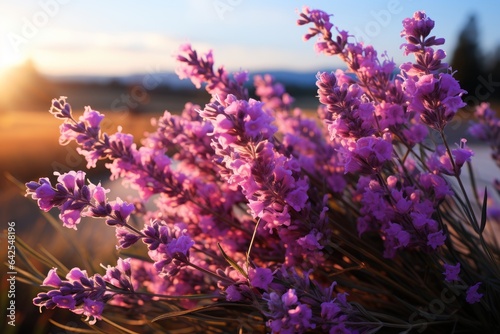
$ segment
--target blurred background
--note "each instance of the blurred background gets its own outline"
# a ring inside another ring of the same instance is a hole
[[[77,154],[74,145],[58,146],[58,127],[60,122],[47,112],[53,97],[67,96],[75,115],[79,116],[87,105],[106,114],[103,130],[112,134],[121,124],[125,132],[133,133],[138,144],[144,132],[153,130],[149,119],[162,115],[163,111],[180,112],[185,102],[190,101],[204,105],[210,98],[204,91],[196,91],[190,82],[176,79],[173,55],[180,44],[190,42],[200,52],[213,49],[217,67],[223,65],[230,71],[249,70],[251,79],[254,74],[270,73],[283,83],[295,98],[297,106],[311,111],[317,108],[315,74],[320,70],[333,70],[344,67],[336,58],[315,54],[312,41],[305,43],[301,39],[307,29],[294,24],[303,5],[333,13],[332,23],[366,43],[374,45],[381,55],[384,51],[398,64],[413,60],[401,54],[401,21],[418,10],[424,10],[436,23],[434,34],[447,40],[444,49],[459,81],[469,93],[464,99],[467,103],[455,128],[461,131],[471,116],[473,106],[488,101],[495,107],[500,105],[500,30],[498,18],[500,3],[496,1],[471,2],[462,0],[449,3],[427,0],[415,1],[391,0],[350,2],[346,1],[293,1],[281,2],[233,0],[208,0],[169,2],[157,0],[147,1],[45,0],[27,1],[1,0],[0,6],[0,225],[4,231],[8,222],[16,222],[16,236],[35,248],[41,245],[60,258],[82,265],[71,246],[77,238],[91,260],[97,263],[105,261],[93,255],[106,253],[111,259],[115,256],[114,243],[108,242],[115,232],[96,221],[81,225],[82,231],[56,231],[41,214],[33,201],[25,198],[14,180],[24,183],[53,173],[85,168],[84,159]],[[30,302],[38,290],[18,282],[16,328],[8,326],[1,332],[69,332],[52,328],[46,321],[53,312],[45,312],[41,318]],[[107,177],[102,164],[89,175],[94,182],[106,182]],[[7,295],[2,292],[0,303],[3,323]],[[7,289],[4,266],[2,266],[1,292]],[[1,260],[5,262],[6,244],[2,237]],[[77,318],[63,321],[73,326]],[[35,263],[46,274],[47,268]]]

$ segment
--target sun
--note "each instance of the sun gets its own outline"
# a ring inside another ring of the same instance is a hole
[[[0,77],[4,76],[9,70],[15,67],[20,65],[27,60],[26,59],[26,58],[20,54],[13,52],[2,52],[0,55]]]
[[[0,52],[0,91],[2,92],[0,95],[0,104],[6,103],[4,102],[9,99],[10,94],[15,88],[11,83],[12,75],[17,75],[16,68],[18,68],[27,60],[19,54],[6,52]]]

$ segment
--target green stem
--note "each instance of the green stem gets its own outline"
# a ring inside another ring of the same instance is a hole
[[[497,262],[494,258],[484,238],[482,231],[480,231],[479,225],[470,201],[462,181],[460,177],[459,171],[457,167],[453,158],[451,150],[447,142],[443,131],[441,129],[440,134],[451,162],[453,169],[455,178],[457,179],[460,189],[465,199],[467,207],[463,209],[468,217],[469,216],[471,224],[478,235],[480,239],[481,245],[483,249],[487,255],[490,261],[494,265],[497,270],[499,270],[499,266]]]
[[[251,250],[256,236],[258,227],[261,219],[259,218],[257,221],[256,225],[254,229],[253,233],[249,246],[246,256],[247,258],[247,267],[249,267],[250,257]]]
[[[188,261],[186,264],[191,267],[202,272],[219,280],[227,281],[225,282],[231,284],[232,284],[235,282],[229,278],[220,276],[215,273],[203,268]]]
[[[479,231],[479,225],[475,216],[473,208],[466,191],[463,183],[460,177],[460,172],[455,162],[450,148],[448,144],[443,131],[441,129],[440,133],[443,143],[444,144],[452,166],[454,175],[459,185],[459,187],[463,195],[466,202],[466,208],[464,208],[465,213],[470,219],[472,225],[476,231]]]

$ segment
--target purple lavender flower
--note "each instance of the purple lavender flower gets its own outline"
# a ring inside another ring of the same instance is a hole
[[[272,333],[301,333],[313,329],[322,330],[322,332],[330,332],[337,326],[343,327],[348,334],[351,330],[345,325],[354,314],[354,308],[346,301],[347,293],[334,293],[336,282],[334,282],[327,288],[323,288],[317,285],[317,282],[310,280],[308,276],[310,272],[300,276],[293,269],[289,272],[283,270],[279,270],[275,272],[276,280],[282,284],[273,284],[273,287],[278,289],[269,293],[264,293],[263,298],[267,303],[267,309],[264,313],[268,319],[267,325],[271,329]],[[320,317],[315,314],[313,310],[321,310]],[[295,288],[287,288],[292,285]]]
[[[210,144],[211,139],[208,134],[213,132],[213,127],[211,123],[203,120],[196,110],[203,109],[199,106],[191,103],[186,103],[181,115],[173,115],[166,111],[162,117],[154,121],[154,126],[158,128],[155,133],[149,135],[143,142],[144,146],[152,148],[156,151],[176,152],[171,158],[180,162],[191,169],[199,170],[208,177],[218,166],[210,159],[214,155],[214,151]]]
[[[152,194],[162,192],[169,195],[181,197],[183,190],[181,186],[183,175],[174,175],[168,166],[170,165],[170,159],[161,151],[148,147],[142,147],[138,150],[131,135],[122,133],[120,127],[118,132],[109,136],[100,132],[100,123],[103,116],[88,107],[78,123],[72,118],[67,118],[62,126],[60,140],[64,143],[74,140],[80,145],[76,150],[87,159],[87,168],[95,167],[97,160],[108,158],[114,162],[106,165],[112,173],[111,179],[123,177],[135,188],[139,191],[143,199],[149,198]],[[109,214],[109,207],[102,206],[92,212],[93,215],[102,217]],[[77,211],[66,212],[71,225],[77,224]]]
[[[101,315],[103,311],[105,303],[101,301],[88,298],[85,298],[84,301],[83,307],[80,309],[74,310],[74,313],[79,314],[83,314],[87,318],[84,320],[89,321],[89,324],[92,324],[96,322],[96,320],[101,320]]]
[[[466,299],[467,303],[472,304],[474,304],[480,302],[480,301],[483,296],[483,294],[478,292],[479,287],[482,283],[483,282],[479,282],[474,285],[469,287],[466,292]]]
[[[57,268],[52,268],[54,269],[51,269],[42,283],[42,286],[48,286],[57,288],[61,286],[62,281],[61,280],[57,274]]]
[[[122,201],[119,197],[114,201],[109,203],[113,211],[109,218],[106,221],[107,224],[111,226],[116,225],[125,225],[132,212],[135,210],[135,205]]]
[[[438,247],[443,245],[446,239],[446,237],[442,231],[437,231],[439,232],[436,232],[428,234],[428,245],[435,249]]]
[[[118,288],[125,290],[133,291],[133,287],[131,281],[131,270],[130,259],[123,259],[119,258],[115,267],[108,266],[104,269],[106,269],[106,274],[101,278],[105,281]]]
[[[325,302],[321,303],[321,317],[326,320],[330,321],[336,318],[339,313],[341,312],[341,308],[336,302],[332,301],[327,301],[329,302]]]
[[[72,117],[72,113],[70,105],[66,103],[66,96],[62,96],[58,99],[54,99],[53,98],[51,107],[49,111],[51,113],[56,117],[61,119],[70,118]]]
[[[250,284],[254,287],[256,287],[267,291],[269,284],[272,282],[273,278],[273,274],[271,270],[267,268],[249,268],[248,273]]]
[[[281,110],[286,111],[290,110],[292,104],[294,100],[285,90],[283,85],[275,81],[273,77],[269,75],[261,76],[257,74],[254,78],[254,85],[256,89],[256,94],[265,105],[265,107],[275,112]]]
[[[273,333],[285,333],[302,332],[308,329],[315,329],[315,324],[311,322],[312,312],[308,306],[299,302],[294,289],[290,289],[282,295],[281,298],[274,292],[271,293],[268,298],[268,306],[270,310],[268,325],[272,330]]]
[[[343,154],[345,161],[345,173],[353,173],[372,174],[379,170],[385,162],[392,160],[392,145],[390,140],[377,137],[364,137],[350,143],[347,149],[344,149],[340,152]]]
[[[500,166],[500,118],[498,118],[488,103],[483,103],[476,107],[475,115],[477,119],[477,122],[473,122],[468,132],[476,138],[489,144],[492,151],[491,156],[498,166]]]
[[[226,296],[226,300],[232,302],[236,302],[240,301],[244,299],[238,288],[234,285],[231,285],[225,289]]]
[[[438,174],[426,173],[421,173],[418,179],[420,184],[426,191],[429,197],[433,199],[434,201],[438,202],[443,199],[447,196],[453,195],[453,192],[446,180],[442,176]],[[432,206],[428,206],[428,208],[432,208]],[[421,207],[424,208],[425,206]],[[431,212],[427,213],[430,214]]]
[[[430,127],[442,132],[445,126],[454,116],[460,107],[464,107],[465,103],[462,101],[461,97],[465,92],[460,86],[456,80],[452,75],[445,73],[440,73],[439,75],[429,74],[420,76],[417,80],[409,79],[406,80],[404,86],[406,92],[411,98],[408,110],[416,112],[420,115],[422,122]]]
[[[55,189],[53,188],[49,179],[47,178],[40,178],[38,182],[32,181],[26,184],[27,188],[27,195],[30,194],[33,199],[37,200],[38,206],[44,211],[48,211],[54,207],[61,204],[65,201],[65,197],[63,193],[56,197],[57,193]]]
[[[447,282],[458,281],[459,279],[460,267],[460,263],[458,262],[457,264],[453,265],[445,263],[443,266],[444,266],[445,271],[443,274],[445,275],[445,279]]]
[[[313,24],[313,27],[310,27],[308,33],[304,36],[304,40],[308,40],[315,36],[320,35],[324,36],[315,45],[316,52],[323,53],[330,55],[339,54],[344,48],[347,43],[347,39],[348,35],[346,31],[339,31],[339,35],[333,41],[331,30],[334,26],[330,21],[330,15],[323,11],[319,10],[312,10],[305,6],[300,14],[300,19],[297,20],[297,24],[300,25]]]
[[[372,103],[364,102],[361,97],[363,93],[362,88],[355,84],[351,85],[344,84],[341,86],[337,86],[337,80],[334,74],[322,73],[317,75],[317,81],[319,100],[322,104],[326,105],[328,110],[332,114],[328,116],[325,121],[328,125],[332,140],[337,137],[346,138],[356,138],[366,137],[374,134],[374,107]]]
[[[117,227],[115,231],[116,231],[116,237],[118,241],[118,243],[116,247],[118,249],[124,249],[129,247],[136,243],[141,237],[141,236],[131,232],[126,228],[122,227]]]
[[[306,250],[312,251],[319,250],[323,249],[324,247],[318,242],[324,238],[324,234],[316,230],[312,230],[310,233],[305,236],[298,239],[297,243]]]
[[[31,195],[33,199],[38,200],[38,204],[42,210],[47,211],[54,207],[60,208],[60,217],[63,222],[63,226],[75,229],[80,220],[82,212],[90,205],[92,195],[89,186],[85,185],[85,172],[80,172],[71,171],[64,174],[55,173],[58,177],[58,182],[55,187],[51,186],[50,181],[46,178],[41,178],[38,183],[33,181],[26,184],[27,190],[26,195]]]
[[[160,276],[173,276],[177,274],[182,267],[186,266],[189,262],[189,250],[194,245],[194,241],[188,236],[185,227],[180,224],[170,227],[163,221],[153,220],[150,225],[146,225],[142,232],[146,236],[142,241],[148,246],[150,258],[156,263],[154,265]]]
[[[287,312],[290,318],[289,323],[296,328],[313,329],[317,326],[313,323],[311,323],[312,317],[312,312],[311,308],[304,304],[300,304],[302,305],[298,305],[293,309],[291,309]]]
[[[389,238],[393,238],[396,240],[396,244],[394,248],[395,249],[399,248],[400,247],[406,247],[410,241],[410,234],[402,229],[401,225],[393,223],[389,223],[389,226],[385,231],[388,237]]]
[[[55,173],[58,177],[58,182],[53,188],[48,178],[42,178],[37,182],[32,181],[26,184],[27,190],[27,195],[31,195],[33,199],[37,200],[39,205],[42,210],[47,211],[54,207],[59,208],[60,212],[59,216],[65,227],[76,229],[82,217],[86,216],[95,217],[107,217],[106,222],[109,225],[126,225],[128,218],[135,208],[133,204],[129,204],[123,201],[119,198],[112,202],[108,203],[105,194],[110,191],[101,186],[90,183],[86,186],[85,182],[86,176],[84,172],[80,171],[71,171],[64,174]]]
[[[404,54],[407,55],[414,52],[420,51],[423,47],[444,44],[445,40],[442,38],[435,38],[435,36],[429,37],[428,36],[434,27],[435,22],[426,16],[425,12],[421,11],[414,12],[413,18],[407,18],[403,20],[403,29],[400,36],[405,37],[408,43],[402,45],[405,51]]]
[[[86,107],[83,115],[79,117],[79,122],[77,122],[71,118],[68,118],[60,127],[61,134],[59,139],[60,145],[65,145],[74,140],[85,150],[87,150],[93,146],[99,141],[100,131],[100,123],[105,116],[87,106]]]
[[[67,295],[66,296],[60,295],[56,295],[52,297],[51,301],[59,308],[74,310],[76,305],[76,302],[73,296]],[[41,305],[36,305],[39,306]]]
[[[184,44],[180,46],[176,59],[178,63],[176,71],[180,79],[189,78],[197,88],[200,88],[202,83],[207,83],[206,90],[215,97],[222,101],[225,100],[228,94],[234,95],[241,99],[248,99],[248,93],[243,84],[249,77],[245,74],[237,73],[231,78],[223,67],[214,70],[214,61],[212,51],[207,52],[203,57],[199,57],[197,52],[191,48],[191,44]]]
[[[462,139],[460,146],[456,149],[450,150],[453,157],[453,161],[451,160],[449,155],[444,146],[438,146],[435,151],[431,155],[428,160],[427,164],[430,170],[436,173],[440,173],[448,175],[453,175],[457,176],[461,174],[461,168],[466,162],[470,162],[473,155],[473,151],[465,145],[466,141],[465,139]]]
[[[211,122],[214,127],[213,145],[222,165],[226,168],[228,183],[239,185],[248,201],[248,205],[254,217],[260,217],[266,222],[266,226],[271,230],[283,225],[290,225],[290,211],[300,212],[307,202],[307,181],[298,178],[300,167],[294,159],[289,159],[277,152],[273,144],[273,136],[277,129],[271,124],[272,118],[262,108],[262,103],[251,99],[249,101],[237,100],[235,96],[229,95],[224,102],[225,106],[217,103],[207,105],[200,115]]]
[[[66,280],[62,280],[55,277],[56,273],[56,268],[50,270],[47,277],[44,281],[50,284],[57,283],[56,289],[50,291],[46,293],[40,293],[33,300],[34,305],[51,309],[56,307],[68,309],[74,313],[85,315],[89,324],[93,324],[100,319],[104,308],[104,304],[111,299],[114,293],[108,289],[105,282],[101,276],[97,274],[89,278],[87,272],[78,268],[74,268],[66,275]]]

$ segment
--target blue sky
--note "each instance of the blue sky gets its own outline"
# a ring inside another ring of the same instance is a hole
[[[301,41],[306,28],[296,26],[297,13],[304,5],[322,9],[333,14],[332,22],[340,28],[361,36],[380,52],[386,51],[399,63],[406,60],[401,54],[399,47],[403,41],[400,37],[401,21],[417,10],[424,10],[436,23],[435,34],[446,39],[445,51],[451,56],[459,32],[467,21],[470,14],[475,13],[479,20],[480,44],[484,51],[492,51],[500,42],[500,2],[495,0],[483,1],[389,0],[327,1],[203,0],[178,1],[86,0],[1,0],[0,5],[0,70],[28,58],[32,58],[43,73],[54,75],[86,74],[91,75],[118,75],[174,69],[175,65],[172,56],[180,43],[190,42],[201,51],[213,48],[217,64],[223,64],[231,70],[246,69],[250,70],[281,69],[303,71],[340,67],[338,59],[315,54],[312,42]]]

